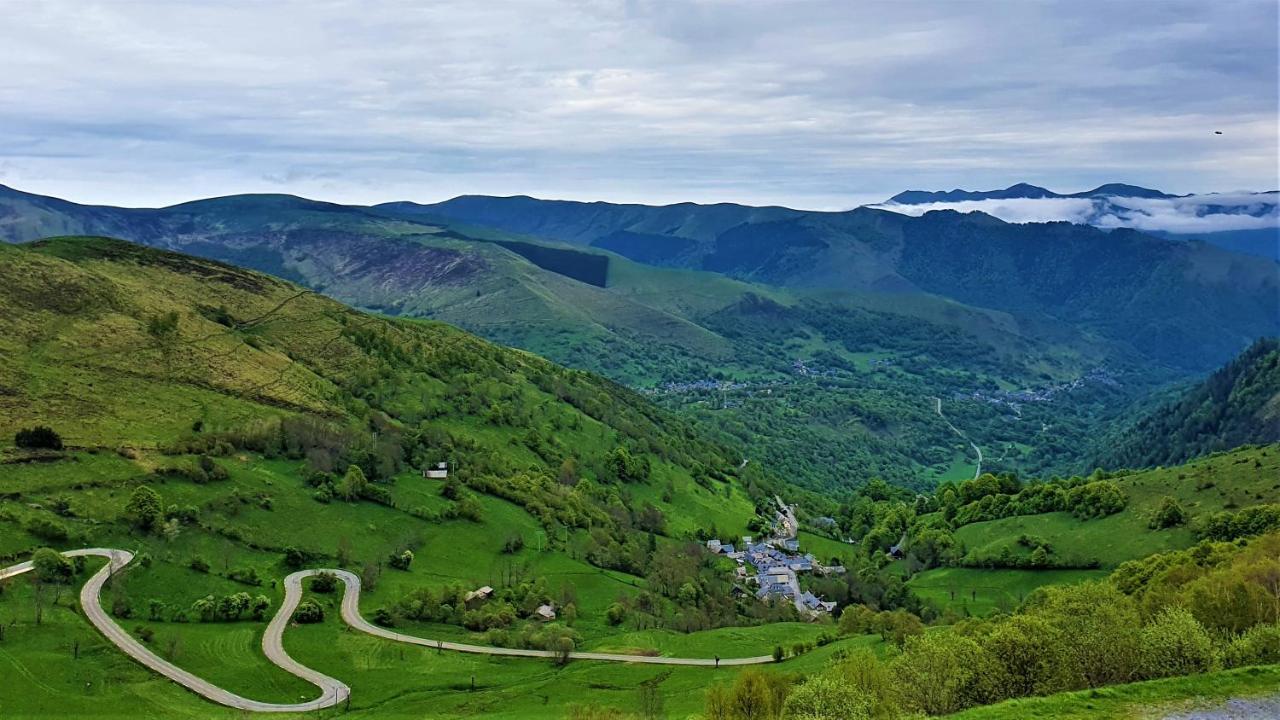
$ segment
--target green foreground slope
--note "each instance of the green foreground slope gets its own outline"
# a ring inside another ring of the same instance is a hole
[[[221,264],[99,238],[73,238],[0,249],[0,438],[39,424],[54,428],[66,449],[0,450],[0,557],[6,566],[41,547],[113,546],[138,552],[136,566],[115,578],[103,601],[120,624],[190,671],[254,699],[290,702],[315,690],[264,661],[258,646],[264,619],[200,617],[198,600],[247,593],[279,606],[280,580],[298,564],[344,566],[366,575],[365,616],[387,609],[399,629],[422,636],[519,645],[562,634],[584,649],[706,657],[768,654],[776,644],[815,639],[822,627],[766,621],[727,596],[726,569],[706,558],[686,540],[711,525],[728,534],[742,534],[756,513],[751,496],[770,486],[757,467],[738,468],[738,452],[703,439],[686,424],[618,385],[483,341],[442,324],[368,316],[283,281]],[[324,623],[287,632],[285,645],[297,659],[353,685],[352,716],[476,715],[559,718],[573,702],[633,706],[638,683],[659,682],[672,709],[695,710],[715,669],[661,668],[459,656],[400,647],[347,632],[337,616],[336,595],[307,594],[327,611]],[[69,717],[117,712],[130,717],[232,716],[124,660],[71,608],[81,575],[54,598],[19,580],[0,590],[0,664],[7,676],[26,678],[23,692],[0,698],[4,717]],[[485,584],[513,597],[515,617],[485,631],[454,611],[414,614],[405,598],[424,592],[438,598]],[[130,502],[142,486],[158,494],[159,514],[148,521]],[[526,618],[528,602],[553,602],[562,616],[547,626]],[[449,461],[450,481],[423,479],[419,467]],[[837,649],[830,645],[796,661],[798,669]],[[407,550],[414,554],[407,570],[387,563]],[[362,467],[365,483],[351,481],[350,466]],[[675,597],[685,584],[695,597]]]

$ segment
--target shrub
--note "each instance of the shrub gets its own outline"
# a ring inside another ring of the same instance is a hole
[[[1162,499],[1161,504],[1149,523],[1149,527],[1153,529],[1163,529],[1180,526],[1186,523],[1187,516],[1185,511],[1175,498],[1167,496]]]
[[[1190,612],[1181,608],[1171,608],[1164,611],[1151,623],[1142,629],[1139,642],[1142,674],[1150,679],[1207,672],[1217,667],[1217,659],[1213,641],[1205,629]]]
[[[320,572],[312,577],[310,583],[310,588],[312,592],[324,594],[332,593],[336,589],[338,582],[337,576],[333,573],[329,572]]]
[[[295,547],[289,546],[284,549],[284,554],[283,561],[286,567],[297,569],[302,567],[306,563],[308,558],[306,553]]]
[[[261,581],[257,573],[255,568],[239,568],[231,570],[227,575],[228,579],[237,582],[248,585],[257,586],[261,585]]]
[[[988,699],[984,686],[994,673],[994,661],[986,651],[973,640],[950,630],[944,630],[907,638],[902,654],[894,661],[892,667],[906,702],[911,708],[932,715],[950,714]]]
[[[50,541],[65,541],[69,535],[68,529],[64,524],[52,519],[41,517],[34,517],[25,524],[26,531],[39,538]]]
[[[138,486],[134,491],[125,507],[125,516],[133,526],[142,530],[148,531],[156,527],[162,516],[162,505],[160,496],[152,489],[146,486]]]
[[[392,553],[388,559],[388,563],[392,568],[407,571],[409,568],[414,558],[414,553],[410,550],[406,549],[400,553]]]
[[[1224,664],[1228,667],[1239,667],[1255,665],[1280,663],[1280,624],[1266,624],[1255,626],[1232,638],[1223,653]]]
[[[871,702],[867,696],[851,685],[825,674],[820,674],[810,678],[801,685],[791,691],[783,706],[784,717],[808,720],[871,720]]]
[[[189,562],[189,566],[192,570],[203,573],[208,573],[210,570],[210,564],[200,556],[193,556]]]
[[[374,611],[372,618],[372,622],[380,626],[389,627],[393,627],[395,623],[395,619],[393,613],[385,607],[380,607]]]
[[[324,610],[320,605],[310,600],[301,602],[295,611],[293,618],[295,622],[302,624],[310,624],[322,622],[324,618]]]
[[[15,445],[20,448],[29,449],[39,449],[62,450],[64,446],[60,435],[48,426],[38,426],[19,430],[15,435]]]
[[[614,602],[606,609],[606,619],[609,624],[615,626],[620,625],[625,619],[627,615],[627,609],[622,603]]]
[[[40,548],[35,551],[32,560],[34,570],[37,578],[43,582],[62,583],[69,582],[74,573],[74,568],[70,560],[60,553],[49,548]]]

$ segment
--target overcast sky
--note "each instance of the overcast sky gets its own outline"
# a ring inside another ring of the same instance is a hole
[[[467,192],[646,202],[729,201],[832,210],[880,200],[904,189],[995,188],[1023,180],[1068,193],[1116,180],[1182,193],[1277,187],[1277,1],[1202,0],[866,2],[666,2],[591,0],[344,2],[0,0],[0,183],[84,202],[150,206],[236,192],[287,192],[344,202],[435,201]]]

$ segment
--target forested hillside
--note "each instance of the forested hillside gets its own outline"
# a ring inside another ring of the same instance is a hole
[[[840,214],[730,205],[657,207],[470,197],[431,206],[397,203],[370,208],[338,205],[282,195],[234,195],[150,210],[84,206],[0,187],[0,233],[11,240],[64,231],[118,232],[131,240],[263,270],[357,306],[390,315],[440,320],[636,388],[798,483],[817,489],[856,486],[875,476],[920,488],[987,469],[1037,474],[1087,471],[1091,441],[1145,393],[1218,364],[1257,336],[1278,331],[1265,299],[1274,294],[1275,268],[1219,250],[1066,224],[1010,225],[986,216],[935,212],[919,219],[865,209]]]
[[[1280,340],[1266,337],[1254,343],[1238,357],[1196,385],[1179,393],[1177,397],[1142,411],[1138,419],[1125,422],[1097,443],[1095,465],[1107,467],[1146,467],[1176,464],[1198,456],[1247,444],[1280,442]]]

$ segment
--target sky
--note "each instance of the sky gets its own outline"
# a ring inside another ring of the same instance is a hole
[[[727,201],[835,210],[880,201],[905,189],[990,189],[1024,181],[1069,193],[1107,182],[1133,183],[1179,193],[1277,188],[1277,2],[1217,0],[859,2],[723,0],[692,2],[629,0],[344,1],[0,0],[0,184],[92,203],[151,206],[240,192],[284,192],[340,202],[435,201],[469,193],[654,203]]]

